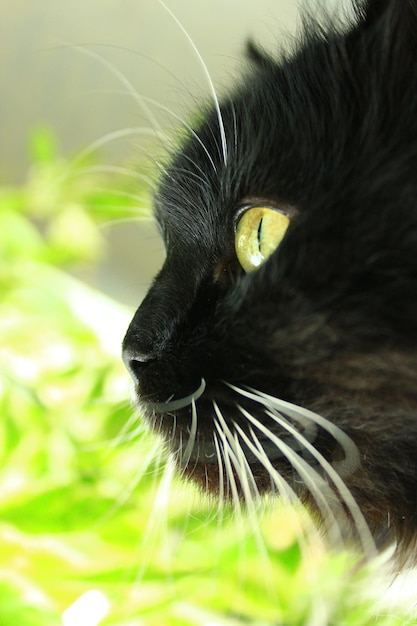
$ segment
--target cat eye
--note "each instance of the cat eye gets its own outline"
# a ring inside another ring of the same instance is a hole
[[[247,209],[243,212],[237,224],[235,236],[235,251],[239,262],[244,271],[250,272],[255,270],[264,263],[280,244],[290,223],[290,219],[288,215],[280,211],[268,207],[256,206]]]

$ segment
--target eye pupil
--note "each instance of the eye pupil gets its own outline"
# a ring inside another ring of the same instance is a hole
[[[259,249],[261,252],[262,246],[262,229],[263,217],[260,218],[257,234],[258,239]]]
[[[259,206],[249,208],[243,213],[237,225],[235,239],[235,249],[238,260],[242,268],[247,272],[253,271],[265,262],[281,243],[290,222],[289,216],[278,210],[267,207],[260,207]]]

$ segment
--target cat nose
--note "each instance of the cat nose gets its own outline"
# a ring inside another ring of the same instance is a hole
[[[163,268],[133,317],[123,342],[122,353],[124,363],[136,382],[147,367],[153,362],[164,358],[168,347],[172,345],[179,324],[189,307],[195,292],[193,272],[186,276],[180,284],[172,278],[173,272],[167,263]]]
[[[145,368],[155,361],[162,358],[171,337],[172,332],[170,320],[166,316],[165,312],[168,307],[163,307],[163,309],[156,305],[152,298],[147,298],[142,304],[136,312],[130,324],[123,341],[122,352],[122,358],[128,370],[136,382],[143,373]]]
[[[137,361],[140,363],[145,363],[154,359],[154,353],[151,351],[148,352],[132,351],[130,349],[126,350],[123,350],[123,360],[127,366],[132,361]]]
[[[130,325],[123,342],[122,357],[126,367],[134,379],[138,379],[145,366],[151,362],[157,359],[159,352],[156,341],[151,336],[149,332],[141,331]]]
[[[135,378],[142,366],[151,361],[154,360],[154,356],[152,352],[147,352],[136,350],[132,350],[129,348],[123,348],[122,353],[122,358],[125,365],[129,372],[130,372]]]

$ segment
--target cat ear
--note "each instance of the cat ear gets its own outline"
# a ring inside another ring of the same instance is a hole
[[[271,56],[258,44],[251,39],[246,41],[246,56],[250,62],[260,69],[268,69],[275,65],[275,63]]]

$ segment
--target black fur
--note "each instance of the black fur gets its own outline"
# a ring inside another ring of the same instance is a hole
[[[286,438],[257,402],[243,399],[224,383],[253,388],[314,411],[340,427],[358,447],[361,465],[343,478],[364,515],[375,538],[397,540],[404,553],[412,551],[417,532],[417,10],[415,0],[373,0],[366,5],[356,2],[356,23],[344,32],[308,18],[299,48],[278,63],[250,44],[250,68],[239,86],[220,104],[227,145],[227,159],[223,153],[219,122],[215,107],[206,109],[202,121],[174,155],[161,179],[154,211],[166,244],[167,260],[130,325],[124,343],[125,359],[135,380],[139,402],[153,425],[161,430],[175,452],[189,437],[191,407],[163,411],[160,403],[192,393],[204,378],[207,389],[196,402],[198,424],[195,445],[182,470],[214,493],[219,487],[219,464],[203,452],[212,445],[216,402],[232,431],[235,422],[248,434],[250,425],[236,406],[242,404],[272,431]],[[243,202],[264,199],[276,205],[290,206],[297,212],[280,247],[258,271],[245,275],[236,260],[233,243],[236,214]],[[323,428],[314,443],[325,459],[334,464],[344,453],[339,443]],[[312,500],[290,462],[272,455],[273,464],[304,500]],[[242,444],[259,492],[271,490],[271,478],[265,466],[251,457],[247,446]],[[234,476],[238,489],[243,490],[238,474]]]

